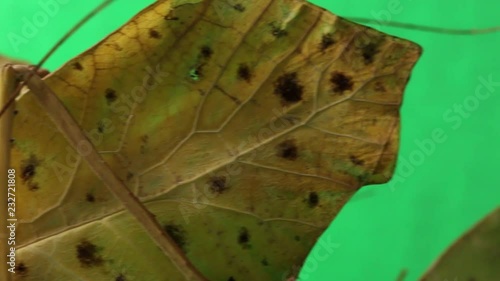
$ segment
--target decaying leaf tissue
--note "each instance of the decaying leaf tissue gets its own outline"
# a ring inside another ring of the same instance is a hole
[[[17,255],[15,280],[152,280],[287,280],[301,266],[315,242],[350,197],[363,185],[388,181],[394,168],[399,138],[399,111],[405,86],[422,49],[416,44],[349,22],[307,2],[294,0],[222,1],[157,1],[140,13],[116,32],[45,78],[43,82],[60,100],[69,118],[42,103],[32,90],[16,100],[9,165],[17,171],[17,233]]]

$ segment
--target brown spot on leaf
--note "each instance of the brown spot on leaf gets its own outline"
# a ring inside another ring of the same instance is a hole
[[[352,78],[351,77],[339,72],[333,72],[331,76],[330,81],[332,84],[332,90],[335,92],[343,94],[344,91],[348,91],[352,90],[353,86]]]
[[[236,3],[233,7],[236,11],[243,12],[244,12],[246,8],[241,4],[239,2],[237,5]]]
[[[251,71],[248,65],[243,63],[241,64],[240,64],[238,68],[237,73],[238,78],[247,81],[245,82],[250,82],[252,75]]]
[[[79,71],[83,70],[83,66],[78,62],[76,62],[73,64],[73,68],[76,70],[80,70]]]
[[[293,160],[297,159],[298,155],[298,149],[296,145],[294,140],[286,140],[282,142],[276,147],[278,151],[277,155],[288,160]]]
[[[122,274],[118,275],[115,279],[115,281],[126,281],[126,279],[124,275]]]
[[[207,183],[211,186],[208,188],[210,188],[211,192],[219,194],[221,194],[229,188],[227,185],[227,181],[226,177],[222,176],[214,176],[210,178]]]
[[[103,262],[104,262],[102,258],[99,254],[99,250],[96,245],[86,240],[82,240],[76,247],[77,257],[80,262],[81,267],[90,267],[99,266],[103,264]]]
[[[29,190],[31,191],[35,191],[39,189],[40,188],[38,184],[38,183],[29,182],[28,187]]]
[[[21,166],[21,179],[25,182],[27,182],[33,179],[33,178],[36,174],[37,166],[38,168],[39,163],[38,159],[33,155],[31,155],[29,159],[22,161]]]
[[[18,274],[22,275],[26,275],[28,272],[29,271],[27,266],[22,262],[18,263],[15,267],[15,273]]]
[[[213,50],[208,46],[205,45],[201,47],[200,53],[202,57],[202,58],[207,59],[208,59],[212,56],[213,52]]]
[[[115,90],[110,88],[107,88],[105,91],[105,97],[108,105],[116,101],[117,97]]]
[[[98,132],[102,134],[104,131],[104,123],[101,121],[99,121],[97,125],[97,128]]]
[[[130,172],[128,172],[127,175],[127,179],[128,181],[132,179],[134,175],[134,174]]]
[[[89,192],[87,193],[86,194],[86,198],[85,198],[87,202],[91,202],[91,203],[95,202],[95,198],[93,194]]]
[[[364,59],[364,63],[367,65],[372,63],[374,59],[374,57],[378,52],[378,47],[376,43],[370,42],[362,47],[362,55]]]
[[[261,264],[264,266],[268,266],[269,264],[266,258],[264,258],[261,260]]]
[[[250,247],[249,243],[250,239],[250,235],[247,228],[245,227],[241,227],[239,231],[238,238],[238,244],[240,244],[244,249],[248,249]]]
[[[227,281],[236,281],[236,279],[234,277],[230,276]]]
[[[155,29],[151,29],[150,28],[149,33],[150,38],[154,38],[157,39],[161,38],[161,34],[157,31]]]
[[[280,27],[278,26],[274,23],[274,22],[270,24],[271,28],[271,33],[274,37],[279,38],[283,37],[289,34],[288,33],[288,32]]]
[[[187,239],[186,235],[187,236],[186,232],[182,226],[181,225],[171,224],[167,224],[164,226],[164,230],[181,249],[186,253]]]
[[[295,103],[302,100],[303,88],[300,84],[298,80],[297,73],[293,72],[294,73],[287,73],[279,77],[275,83],[275,94],[279,95],[284,103]]]
[[[319,202],[319,197],[317,193],[315,192],[310,192],[308,196],[308,200],[307,201],[310,208],[313,208],[317,206]]]
[[[386,89],[382,82],[378,81],[375,84],[375,85],[374,89],[379,92],[386,92]]]
[[[353,164],[361,166],[364,164],[364,161],[360,159],[353,155],[351,155],[350,158],[350,160]]]
[[[335,44],[335,42],[333,38],[333,34],[331,33],[325,33],[327,34],[323,34],[321,41],[320,46],[321,51],[324,51],[330,47]]]

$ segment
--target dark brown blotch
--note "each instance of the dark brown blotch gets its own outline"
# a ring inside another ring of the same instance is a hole
[[[88,192],[89,193],[86,193],[85,199],[86,201],[91,203],[95,202],[95,197],[92,193]]]
[[[277,154],[278,156],[288,160],[296,160],[298,156],[298,148],[295,142],[295,140],[286,140],[282,142],[277,146]]]
[[[264,258],[261,260],[261,264],[264,266],[268,266],[269,264],[266,258]]]
[[[76,62],[73,64],[73,68],[76,70],[80,70],[79,71],[83,70],[83,66],[78,62]]]
[[[364,161],[360,159],[353,155],[350,156],[350,161],[354,164],[360,166],[362,166],[364,163]]]
[[[107,88],[105,91],[105,98],[107,102],[108,105],[116,101],[117,97],[116,92],[115,90],[111,88]]]
[[[209,184],[209,188],[211,192],[219,194],[221,194],[230,188],[228,187],[227,183],[227,180],[225,176],[213,176],[208,180],[207,184]]]
[[[100,256],[98,247],[92,243],[86,240],[82,240],[76,247],[77,257],[80,262],[81,267],[93,267],[102,265],[104,261],[102,257]]]
[[[252,77],[252,73],[248,65],[244,63],[243,63],[238,66],[237,75],[239,79],[244,80],[247,82],[250,82]]]
[[[324,51],[330,47],[335,44],[335,40],[333,38],[333,34],[331,33],[325,33],[327,34],[323,34],[321,41],[320,46],[321,51]]]
[[[202,58],[206,59],[210,59],[211,55],[212,57],[213,51],[209,46],[205,45],[201,47],[200,52]]]
[[[283,37],[289,34],[288,33],[288,32],[280,27],[278,26],[274,23],[274,22],[270,24],[271,28],[271,33],[274,37],[279,38]]]
[[[233,7],[236,11],[243,12],[244,12],[246,8],[242,4],[238,3],[239,4],[235,4]]]
[[[152,38],[157,39],[161,38],[161,34],[156,30],[154,29],[150,29],[149,32],[149,37]]]
[[[245,249],[251,248],[250,247],[249,243],[250,239],[250,235],[248,229],[245,227],[241,227],[238,234],[238,244],[239,244]]]
[[[27,160],[22,161],[21,166],[21,179],[25,182],[30,181],[36,174],[37,168],[39,165],[39,161],[36,157],[35,155],[31,155]]]
[[[226,280],[229,281],[235,281],[237,280],[233,277],[231,276]]]
[[[316,207],[319,203],[319,195],[315,192],[310,192],[308,196],[308,197],[307,201],[310,208],[312,208]]]
[[[181,248],[183,252],[187,252],[187,234],[183,227],[179,225],[171,223],[170,224],[166,224],[164,227],[164,231],[168,234],[177,245],[180,249]]]
[[[332,84],[332,90],[337,93],[343,94],[345,91],[349,91],[353,89],[354,82],[353,84],[352,79],[352,77],[348,76],[343,73],[339,72],[333,72],[331,75],[330,81]]]
[[[365,65],[367,65],[373,63],[375,55],[379,52],[378,47],[378,45],[372,42],[365,45],[361,48],[362,54],[364,61]]]
[[[115,281],[126,281],[126,277],[122,274],[119,274],[115,279]]]
[[[22,262],[18,263],[15,267],[15,273],[18,274],[23,275],[27,275],[29,270],[27,266]]]
[[[299,83],[298,76],[296,72],[287,73],[279,77],[275,83],[275,94],[279,95],[284,103],[295,103],[302,100],[303,90],[303,86]]]
[[[98,132],[102,134],[103,132],[104,134],[104,123],[101,121],[99,121],[97,125],[97,128]]]
[[[39,185],[38,184],[38,183],[29,182],[28,185],[28,189],[31,191],[36,191],[40,189]]]

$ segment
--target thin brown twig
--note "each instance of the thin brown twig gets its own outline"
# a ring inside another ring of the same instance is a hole
[[[347,19],[354,22],[365,24],[377,24],[383,26],[394,27],[399,28],[403,28],[427,32],[452,35],[474,35],[491,33],[500,32],[500,26],[478,29],[455,29],[435,27],[427,26],[416,24],[405,23],[389,21],[379,21],[374,19],[351,17],[344,17]]]
[[[105,8],[115,0],[106,0],[95,8],[83,18],[72,28],[56,43],[38,63],[34,66],[33,71],[27,79],[28,81],[33,74],[37,72],[43,65],[52,55],[56,51],[66,42],[69,37],[73,35],[73,34],[93,17]],[[9,99],[3,106],[0,110],[0,118],[4,114],[6,110],[15,100],[19,95],[23,86],[26,86],[24,81],[17,86],[15,90],[13,95],[11,95]]]
[[[37,75],[33,75],[32,71],[26,67],[18,66],[14,66],[14,69],[20,73],[37,100],[47,113],[59,130],[83,159],[87,162],[89,166],[115,196],[124,206],[127,211],[136,219],[150,237],[160,248],[184,277],[188,281],[207,281],[203,275],[193,266],[171,237],[164,232],[156,219],[145,207],[131,191],[115,174],[97,151],[73,117],[51,89]],[[85,153],[81,152],[83,146],[85,146]],[[27,76],[31,76],[30,80]]]

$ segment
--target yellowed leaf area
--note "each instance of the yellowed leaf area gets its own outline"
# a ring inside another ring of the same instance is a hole
[[[145,205],[208,280],[283,280],[287,274],[301,265],[315,242],[346,202],[363,184],[387,182],[393,172],[398,145],[400,105],[409,74],[421,51],[420,46],[349,22],[306,2],[286,0],[214,1],[160,1],[146,9],[117,31],[46,78],[46,82],[60,98],[113,170]],[[64,139],[29,92],[17,102],[13,136],[12,163],[20,179],[17,191],[17,216],[20,221],[17,236],[19,247],[16,280],[56,281],[79,280],[183,280],[176,269]],[[89,148],[80,146],[81,154]]]

